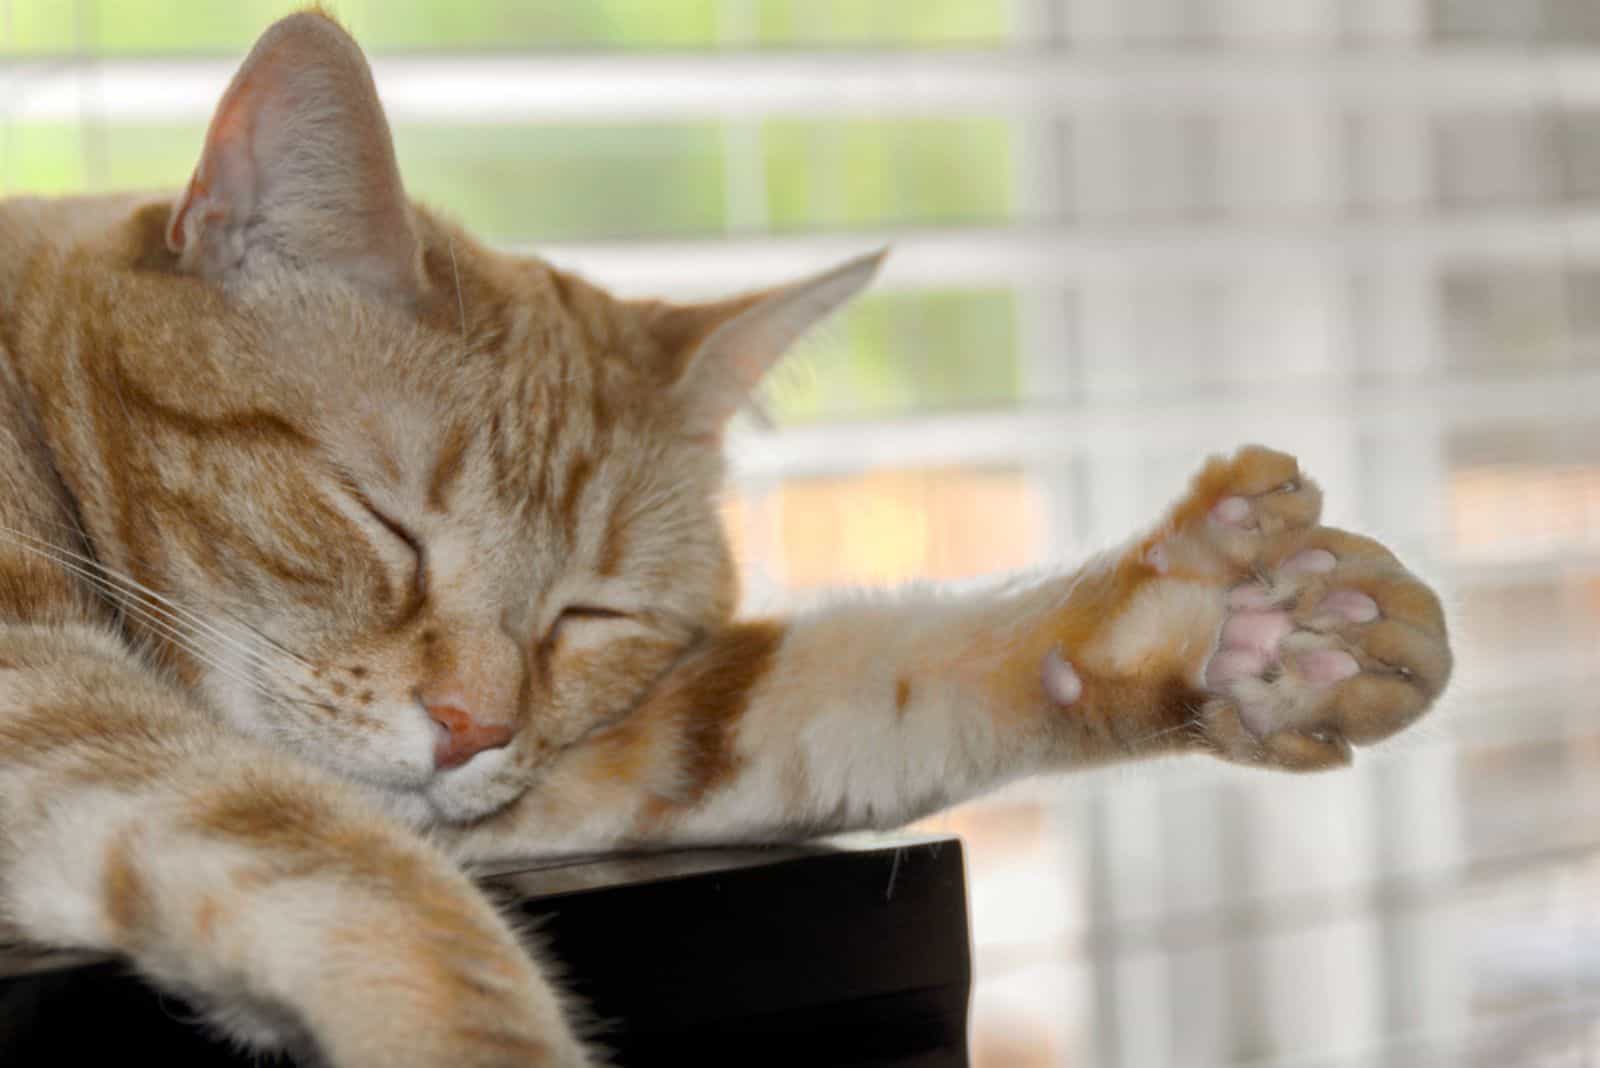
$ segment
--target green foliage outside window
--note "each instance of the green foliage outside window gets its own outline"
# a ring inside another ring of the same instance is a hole
[[[537,247],[541,242],[701,237],[768,231],[856,230],[892,237],[896,228],[1007,224],[1014,182],[1010,125],[1003,119],[888,119],[819,117],[770,119],[751,128],[721,122],[484,124],[464,125],[396,123],[397,145],[409,190],[492,241]],[[990,44],[1005,35],[1008,5],[1002,0],[591,0],[566,3],[462,3],[443,0],[343,0],[329,5],[372,51],[574,48],[650,49],[853,44],[898,47]],[[888,416],[932,409],[1015,404],[1019,391],[1012,296],[1007,292],[942,290],[872,295],[806,348],[775,386],[771,407],[785,421]],[[301,5],[274,0],[123,0],[14,2],[0,5],[0,51],[28,55],[90,51],[115,55],[239,54],[274,17]],[[187,178],[204,132],[200,122],[8,121],[0,105],[0,194],[176,188]],[[760,183],[733,218],[731,184]]]
[[[461,2],[457,0],[329,0],[324,6],[348,26],[371,52],[532,49],[673,49],[714,47],[730,43],[781,46],[867,44],[940,46],[991,42],[1005,37],[1010,7],[1006,0],[600,0]],[[0,52],[51,54],[93,51],[116,55],[151,54],[235,54],[249,45],[264,26],[287,12],[307,6],[302,0],[89,0],[14,0],[0,7]]]

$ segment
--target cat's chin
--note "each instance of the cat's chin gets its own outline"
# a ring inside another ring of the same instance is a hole
[[[475,760],[462,769],[435,776],[422,795],[432,814],[431,822],[459,824],[471,823],[489,816],[510,804],[524,791],[523,787],[493,776],[500,762],[495,760],[495,768],[474,769]]]
[[[525,791],[515,784],[494,778],[492,769],[486,768],[474,775],[464,768],[435,774],[423,784],[404,784],[373,782],[358,782],[372,799],[391,817],[413,828],[424,829],[445,824],[469,824],[484,819],[514,802]]]
[[[421,830],[448,824],[458,825],[474,823],[491,815],[513,801],[517,795],[509,792],[504,798],[486,799],[479,791],[471,794],[431,788],[425,791],[376,788],[369,788],[369,793],[388,816],[410,827]]]

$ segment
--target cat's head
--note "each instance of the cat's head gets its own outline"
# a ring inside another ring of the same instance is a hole
[[[795,337],[865,286],[878,262],[873,256],[791,286],[702,305],[623,301],[539,261],[494,253],[406,199],[371,76],[355,43],[329,18],[303,13],[273,26],[256,46],[222,100],[188,191],[142,223],[159,252],[138,251],[143,268],[113,299],[148,301],[147,334],[117,339],[116,417],[130,425],[121,460],[121,513],[92,508],[93,529],[119,543],[111,558],[191,613],[187,669],[235,726],[383,790],[412,818],[477,819],[526,791],[563,748],[630,713],[674,661],[733,612],[736,580],[717,514],[723,426]]]

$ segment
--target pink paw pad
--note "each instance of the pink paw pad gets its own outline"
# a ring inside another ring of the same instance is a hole
[[[1298,629],[1293,612],[1285,602],[1294,583],[1279,591],[1272,583],[1250,582],[1229,590],[1226,597],[1227,613],[1219,634],[1216,649],[1204,669],[1205,686],[1225,693],[1258,682],[1270,683],[1285,672],[1305,686],[1319,688],[1333,685],[1361,673],[1360,664],[1350,653],[1334,648],[1306,648],[1291,637]],[[1368,623],[1380,617],[1381,611],[1374,597],[1354,589],[1336,589],[1325,593],[1317,604],[1317,615],[1333,616],[1345,623]],[[1279,565],[1279,575],[1320,575],[1334,571],[1338,562],[1333,553],[1319,547],[1298,552]],[[1239,710],[1250,729],[1259,735],[1274,729],[1275,713],[1251,700],[1243,700]]]
[[[1271,660],[1270,655],[1247,649],[1224,649],[1217,652],[1207,664],[1205,678],[1207,686],[1218,689],[1228,683],[1259,676],[1265,672]]]
[[[1082,681],[1076,671],[1062,656],[1058,649],[1052,649],[1044,659],[1041,670],[1042,680],[1046,694],[1055,703],[1063,706],[1072,704],[1081,697],[1083,689]]]
[[[1303,653],[1295,658],[1295,664],[1303,678],[1314,685],[1329,685],[1354,676],[1360,672],[1359,663],[1348,653],[1341,650],[1330,650],[1324,649]]]
[[[1240,497],[1228,497],[1218,502],[1211,510],[1211,517],[1221,523],[1232,526],[1242,526],[1249,519],[1251,512],[1251,505],[1247,499]]]
[[[1370,596],[1355,590],[1337,590],[1328,594],[1319,605],[1319,611],[1333,613],[1350,622],[1363,623],[1372,621],[1378,618],[1380,611],[1376,601]]]
[[[1223,649],[1246,649],[1265,655],[1273,655],[1281,640],[1293,630],[1292,622],[1286,613],[1280,612],[1238,612],[1228,619],[1222,630],[1221,645]]]
[[[1333,571],[1337,564],[1337,560],[1331,552],[1323,549],[1311,549],[1298,553],[1283,564],[1282,571],[1289,574],[1324,573]]]

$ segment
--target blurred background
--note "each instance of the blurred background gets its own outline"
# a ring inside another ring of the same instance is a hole
[[[1331,521],[1376,532],[1447,595],[1461,657],[1458,679],[1437,715],[1345,773],[1292,779],[1178,759],[1023,786],[931,822],[968,840],[977,974],[972,1042],[979,1066],[1585,1065],[1600,1061],[1600,660],[1600,2],[1564,0],[345,0],[332,6],[374,55],[410,190],[506,247],[535,250],[629,294],[703,295],[778,281],[890,241],[896,248],[879,287],[781,368],[765,400],[777,427],[740,433],[727,509],[753,601],[767,606],[824,586],[963,576],[1079,558],[1149,520],[1205,454],[1254,439],[1296,452],[1327,489]],[[290,6],[276,0],[0,0],[0,193],[175,187],[188,177],[212,103],[255,34]]]

